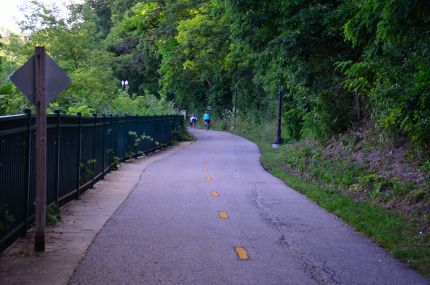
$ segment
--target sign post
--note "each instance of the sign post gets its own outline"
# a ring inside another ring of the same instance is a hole
[[[35,47],[35,55],[31,58],[11,76],[11,80],[35,106],[36,110],[36,128],[35,151],[35,175],[36,179],[35,218],[35,250],[41,252],[45,250],[46,204],[47,170],[47,165],[46,161],[47,151],[47,129],[46,108],[50,102],[71,84],[71,80],[64,72],[46,53],[44,47]]]
[[[45,87],[45,51],[44,47],[36,47],[35,52],[35,66],[34,70],[35,76],[35,87],[36,99],[35,103],[36,107],[36,150],[35,154],[36,174],[36,195],[35,204],[36,208],[35,219],[35,250],[41,252],[45,251],[45,235],[46,213],[46,175],[47,171],[46,164],[46,145],[47,133],[46,126],[47,122],[46,118]]]

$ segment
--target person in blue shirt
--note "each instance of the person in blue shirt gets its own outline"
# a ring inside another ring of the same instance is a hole
[[[205,127],[207,131],[210,127],[210,115],[208,111],[206,111],[204,115],[205,126]]]

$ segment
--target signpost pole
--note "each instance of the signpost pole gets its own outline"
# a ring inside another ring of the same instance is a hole
[[[71,80],[49,55],[46,54],[44,47],[35,47],[35,54],[26,63],[13,73],[10,79],[27,98],[35,105],[36,113],[35,161],[36,192],[35,203],[35,251],[43,252],[45,248],[46,201],[47,179],[47,127],[46,108],[50,102],[56,98],[66,88],[71,84]],[[29,133],[29,143],[31,140],[31,127]],[[29,124],[32,125],[29,117]],[[58,128],[58,119],[57,121],[57,130]]]
[[[45,81],[45,47],[35,47],[35,81],[36,125],[36,150],[35,154],[36,170],[36,197],[35,202],[36,206],[35,225],[35,251],[42,252],[45,250],[45,235],[46,213],[46,175],[47,171],[46,162],[46,141],[47,137],[46,122]]]

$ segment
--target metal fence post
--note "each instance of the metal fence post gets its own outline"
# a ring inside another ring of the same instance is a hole
[[[172,133],[175,129],[175,126],[176,118],[173,114],[171,117],[170,130],[170,141],[172,145],[173,143],[173,138]]]
[[[160,146],[162,143],[161,132],[162,128],[161,124],[162,125],[161,119],[158,117],[156,117],[156,142],[158,142],[158,145],[154,146],[156,147],[156,149],[160,148]]]
[[[135,119],[135,123],[134,127],[138,136],[138,138],[140,137],[140,133],[139,130],[140,132],[139,126],[140,128],[139,120],[139,116],[140,115],[136,114]],[[141,141],[139,141],[138,145],[136,147],[136,152],[135,157],[139,157],[140,156],[139,154],[141,150]]]
[[[159,132],[160,138],[160,143],[159,147],[163,146],[164,144],[164,124],[165,124],[164,120],[164,116],[163,115],[160,119],[160,124],[159,122],[160,128]]]
[[[127,120],[128,116],[126,113],[124,116],[125,121],[124,124],[125,133],[124,136],[124,155],[123,160],[125,163],[126,159],[127,143],[128,129],[127,131],[128,122]]]
[[[77,188],[76,199],[79,199],[80,193],[80,185],[81,171],[80,167],[81,161],[81,150],[82,130],[82,115],[80,112],[76,114],[79,116],[78,121],[78,143],[77,148],[78,146],[77,161]]]
[[[24,224],[24,228],[22,234],[24,236],[26,236],[28,227],[28,219],[29,213],[28,215],[29,209],[28,211],[29,203],[29,196],[31,185],[30,181],[31,177],[31,159],[32,139],[31,141],[32,133],[32,123],[31,110],[29,109],[25,109],[25,113],[27,114],[27,138],[26,161],[26,180],[25,182],[26,188],[24,204],[24,215],[25,219]]]
[[[171,134],[172,116],[170,115],[168,115],[168,122],[167,137],[168,135],[167,140],[167,142],[169,146],[172,144],[171,138]]]
[[[110,121],[111,125],[110,136],[110,141],[111,157],[111,161],[108,163],[110,164],[109,168],[111,167],[114,162],[115,153],[114,146],[114,138],[115,140],[114,133],[114,123],[113,116],[114,115],[110,114]]]
[[[57,139],[56,144],[56,159],[55,178],[55,194],[56,192],[55,201],[56,205],[58,206],[60,182],[60,112],[59,110],[55,110],[56,118],[56,135]]]
[[[91,188],[95,187],[94,186],[95,174],[95,168],[96,160],[95,156],[96,142],[96,137],[97,119],[97,115],[95,112],[93,115],[94,119],[93,136],[92,156],[92,173],[91,184]]]
[[[114,146],[115,154],[117,154],[118,146],[118,140],[119,138],[118,131],[119,115],[116,115],[115,131],[114,140]],[[120,159],[119,156],[120,155],[120,151],[118,151],[118,160]]]
[[[106,115],[104,114],[102,114],[102,160],[101,165],[102,163],[102,168],[101,179],[104,179],[105,171],[105,142],[106,130],[105,132]]]

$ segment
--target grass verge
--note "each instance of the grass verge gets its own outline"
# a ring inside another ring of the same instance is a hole
[[[419,222],[416,216],[407,215],[390,210],[369,201],[357,199],[349,195],[335,184],[317,182],[306,179],[295,173],[286,170],[287,161],[294,159],[298,154],[294,152],[295,148],[290,145],[284,145],[279,149],[273,149],[266,136],[261,136],[253,132],[244,131],[236,133],[256,143],[259,147],[261,152],[261,161],[264,168],[293,188],[306,196],[325,209],[335,214],[354,228],[387,250],[395,257],[403,261],[430,279],[430,233],[421,230],[422,218]],[[330,175],[330,168],[323,173],[313,173],[323,180],[325,175]],[[346,172],[349,176],[359,170],[353,169]],[[343,179],[340,174],[337,178]],[[297,164],[296,169],[301,167]]]

